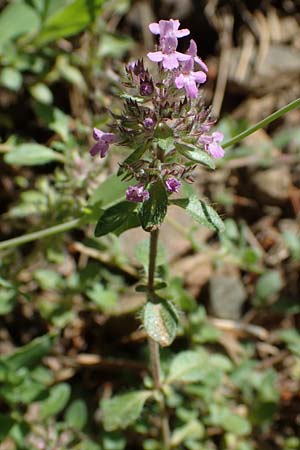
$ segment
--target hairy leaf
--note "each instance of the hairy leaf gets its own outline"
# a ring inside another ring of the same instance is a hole
[[[222,220],[216,211],[209,205],[193,196],[192,197],[183,199],[179,199],[171,200],[170,203],[176,205],[185,209],[190,216],[199,223],[211,229],[221,232],[224,230],[224,224]]]
[[[153,184],[152,184],[149,190],[150,194],[149,200],[143,202],[142,206],[139,212],[140,221],[142,226],[145,231],[152,231],[159,227],[162,223],[167,212],[168,196],[164,184],[160,180]]]
[[[129,216],[133,216],[133,212],[136,207],[136,203],[125,201],[123,201],[111,207],[104,211],[97,223],[95,231],[95,236],[98,237],[103,236],[107,234],[116,230],[129,220]]]
[[[208,153],[194,146],[180,143],[176,143],[176,150],[188,159],[195,162],[200,163],[212,169],[215,169],[215,164],[214,160],[210,155],[209,157]]]
[[[146,401],[152,394],[148,391],[136,391],[116,396],[110,399],[106,399],[101,402],[101,404],[103,415],[103,423],[106,431],[112,431],[125,428],[134,423],[139,417]]]
[[[156,298],[154,301],[148,300],[144,308],[142,316],[143,324],[147,333],[152,339],[158,343],[163,347],[168,346],[172,343],[176,336],[177,329],[178,323],[178,318],[176,310],[171,302],[163,299],[157,301]]]
[[[187,350],[189,351],[184,351],[175,356],[171,364],[168,377],[167,382],[171,383],[175,381],[178,382],[197,382],[203,380],[207,374],[208,364],[208,357],[206,352],[198,351],[191,351]]]

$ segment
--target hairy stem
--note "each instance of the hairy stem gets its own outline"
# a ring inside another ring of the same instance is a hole
[[[148,341],[150,357],[150,362],[152,375],[154,382],[154,386],[156,390],[161,391],[161,379],[159,344],[152,339],[153,338],[148,337]],[[155,273],[157,250],[159,231],[158,229],[150,233],[149,265],[148,272],[148,294],[154,294],[154,285]],[[170,447],[170,434],[168,418],[164,400],[163,393],[162,395],[160,404],[161,416],[161,432],[164,446],[164,450],[168,450]]]
[[[0,250],[6,249],[11,247],[15,247],[23,244],[49,236],[67,231],[77,227],[80,223],[81,219],[77,218],[64,223],[53,226],[45,229],[30,233],[14,238],[13,238],[0,242]]]
[[[239,142],[256,131],[266,126],[286,113],[300,106],[300,97],[287,105],[276,111],[270,115],[236,136],[226,142],[221,146],[225,148],[233,145]]]

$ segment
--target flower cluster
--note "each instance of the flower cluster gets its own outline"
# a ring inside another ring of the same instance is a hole
[[[149,60],[157,64],[157,70],[149,72],[142,59],[126,65],[124,84],[126,91],[123,100],[123,110],[121,114],[112,114],[114,120],[109,133],[95,128],[93,135],[96,143],[90,151],[92,156],[99,154],[102,158],[106,155],[110,145],[116,142],[133,150],[121,165],[119,173],[125,179],[135,179],[136,183],[129,187],[126,192],[126,200],[139,203],[149,200],[152,186],[160,180],[164,184],[167,195],[179,192],[183,180],[188,182],[192,181],[193,162],[199,162],[202,151],[214,158],[222,158],[225,152],[221,146],[223,135],[219,130],[209,133],[215,122],[210,116],[209,110],[203,104],[200,87],[206,81],[208,69],[206,65],[198,55],[196,42],[191,39],[186,54],[177,51],[178,39],[190,35],[189,29],[180,29],[180,21],[171,19],[149,24],[149,30],[160,38],[157,51],[148,53]]]
[[[174,71],[174,69],[178,69],[174,80],[175,84],[178,89],[185,88],[186,95],[191,98],[196,98],[198,93],[197,83],[201,84],[205,82],[207,77],[206,78],[207,67],[203,61],[197,56],[197,47],[195,41],[191,40],[189,48],[186,54],[181,53],[177,51],[178,38],[186,36],[190,33],[188,29],[179,30],[180,22],[172,19],[168,21],[164,20],[160,20],[159,23],[153,23],[149,25],[149,28],[152,33],[160,35],[160,48],[158,51],[148,53],[148,58],[152,61],[162,63],[162,67],[166,70]],[[194,63],[197,63],[205,71],[194,71]]]

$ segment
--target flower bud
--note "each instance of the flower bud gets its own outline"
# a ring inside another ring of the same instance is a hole
[[[149,96],[153,94],[154,88],[152,80],[150,79],[144,78],[146,79],[140,79],[140,95],[143,96]]]
[[[149,117],[148,117],[144,119],[143,124],[144,128],[149,130],[154,128],[155,124],[155,122],[153,118]]]

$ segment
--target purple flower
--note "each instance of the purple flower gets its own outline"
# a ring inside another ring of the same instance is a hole
[[[206,64],[203,62],[201,58],[197,56],[197,47],[196,42],[192,39],[191,39],[189,47],[187,51],[187,54],[191,56],[197,64],[199,64],[202,69],[206,72],[208,72],[208,68]]]
[[[105,157],[107,153],[110,144],[116,142],[117,138],[115,134],[111,133],[106,133],[94,127],[93,132],[93,137],[96,142],[96,143],[92,148],[89,153],[93,156],[97,155],[99,152],[101,158]]]
[[[186,92],[186,96],[192,98],[196,98],[198,94],[198,90],[197,83],[201,84],[205,82],[207,77],[205,73],[201,71],[194,72],[193,70],[194,61],[190,56],[190,59],[183,64],[181,69],[181,73],[175,78],[175,84],[178,89],[180,89],[184,87]]]
[[[191,57],[182,53],[176,51],[177,46],[177,42],[178,42],[176,37],[172,37],[168,36],[161,43],[161,50],[156,52],[149,52],[147,55],[150,60],[154,62],[162,62],[162,65],[165,70],[172,70],[179,67],[179,62],[188,61]]]
[[[161,20],[157,23],[151,23],[149,26],[150,32],[156,35],[160,35],[160,39],[162,40],[169,37],[176,38],[180,38],[186,36],[190,34],[190,30],[186,29],[179,30],[180,23],[177,19],[175,20],[172,19],[168,20]]]
[[[179,190],[181,186],[181,182],[175,178],[171,177],[170,177],[165,180],[165,184],[167,189],[167,191],[172,193],[175,192],[177,193]]]
[[[149,96],[153,94],[154,88],[153,83],[151,79],[144,79],[140,78],[140,95],[143,96]]]
[[[144,188],[143,184],[139,184],[134,186],[129,186],[126,191],[126,197],[127,201],[138,202],[142,202],[149,199],[150,195],[148,191]]]
[[[202,135],[199,140],[199,143],[203,144],[204,150],[206,150],[212,157],[217,158],[222,158],[224,155],[224,149],[218,144],[223,141],[224,136],[223,133],[216,131],[217,132],[213,132],[211,136],[207,135]]]
[[[149,129],[150,130],[154,128],[155,124],[155,122],[153,118],[151,117],[146,117],[143,122],[143,125],[145,129]]]

